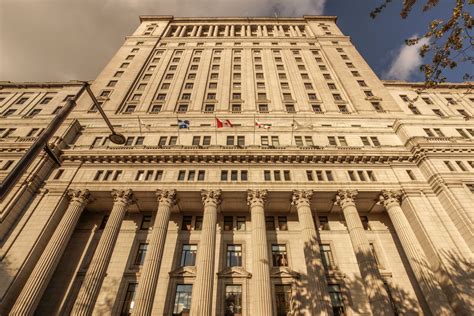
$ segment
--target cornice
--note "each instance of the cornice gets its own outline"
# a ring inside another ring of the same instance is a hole
[[[222,148],[203,149],[191,148],[195,150],[185,149],[193,146],[181,146],[181,148],[164,150],[156,148],[144,148],[140,149],[118,148],[119,150],[99,150],[95,151],[87,150],[63,150],[62,160],[66,161],[99,162],[136,163],[196,163],[200,162],[205,163],[233,162],[248,163],[273,163],[277,162],[282,163],[370,163],[377,164],[381,163],[408,162],[414,161],[412,155],[408,152],[390,152],[384,153],[372,151],[373,152],[350,152],[336,149],[326,150],[299,151],[263,149],[257,150],[247,150],[240,148],[235,148],[235,150],[222,150]]]
[[[70,80],[72,81],[64,82],[18,82],[4,81],[0,81],[0,91],[1,89],[10,88],[16,88],[20,89],[29,88],[57,88],[81,86],[84,83],[81,81]],[[90,84],[94,83],[93,82],[92,79],[91,81],[86,81]]]
[[[216,22],[226,22],[230,21],[243,22],[262,22],[266,21],[281,22],[287,21],[292,22],[304,22],[308,20],[323,21],[330,21],[337,22],[337,16],[327,16],[309,15],[305,15],[301,17],[246,17],[242,16],[214,17],[176,17],[172,15],[139,15],[140,22],[149,21],[157,21],[161,20],[177,22],[205,22],[209,23]]]

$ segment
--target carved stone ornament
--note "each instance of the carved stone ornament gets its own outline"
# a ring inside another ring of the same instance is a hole
[[[295,271],[288,267],[272,267],[270,273],[270,277],[275,278],[290,278],[299,279],[301,276],[301,274]]]
[[[305,205],[309,206],[311,204],[311,200],[313,195],[313,191],[311,190],[293,190],[292,198],[291,203],[297,207],[301,205]]]
[[[343,208],[347,205],[350,204],[355,204],[355,199],[358,194],[358,190],[346,190],[340,189],[342,190],[338,190],[336,197],[335,205],[337,205]]]
[[[183,266],[185,267],[180,267],[174,270],[169,272],[169,275],[172,277],[196,277],[196,267],[194,266]]]
[[[250,206],[259,205],[263,207],[267,198],[268,192],[267,190],[248,190],[247,195],[247,204]]]
[[[163,204],[174,205],[176,202],[176,190],[172,189],[173,190],[157,190],[156,193],[157,199],[159,204]]]
[[[247,271],[242,267],[228,267],[223,270],[217,273],[218,277],[221,278],[249,278],[249,280],[252,276],[252,274]]]
[[[378,204],[382,205],[386,208],[395,203],[395,204],[400,205],[403,196],[403,192],[400,190],[383,190],[379,196],[379,200]]]
[[[84,190],[68,189],[67,194],[71,200],[71,202],[78,202],[82,204],[86,204],[92,201],[92,198],[90,193],[89,190],[85,189]]]
[[[116,189],[112,190],[112,195],[114,199],[114,203],[120,202],[126,204],[131,204],[136,202],[136,200],[133,192],[132,189],[122,190],[114,190]]]
[[[201,190],[201,194],[202,202],[204,205],[211,204],[218,205],[220,204],[222,200],[221,199],[222,192],[219,188],[218,190]]]

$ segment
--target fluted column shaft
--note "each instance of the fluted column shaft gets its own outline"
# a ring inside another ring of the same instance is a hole
[[[38,304],[58,264],[74,230],[81,215],[85,207],[90,200],[90,194],[88,190],[69,190],[68,194],[71,199],[68,207],[42,254],[36,264],[14,305],[10,313],[12,315],[32,315],[35,311]]]
[[[182,27],[183,26],[178,26],[176,30],[173,35],[173,37],[178,37],[180,34]]]
[[[192,292],[191,309],[191,315],[198,316],[210,316],[212,311],[212,292],[214,280],[215,247],[216,235],[217,213],[217,207],[220,203],[221,194],[220,190],[209,191],[204,190],[201,192],[204,210],[203,223],[196,261],[196,277]]]
[[[176,190],[157,190],[158,208],[149,244],[147,248],[147,252],[141,274],[135,299],[135,304],[132,315],[151,315],[156,288],[165,244],[172,207],[175,204]]]
[[[346,190],[339,190],[337,197],[337,203],[342,209],[352,244],[366,288],[369,299],[374,315],[393,315],[393,311],[390,302],[374,257],[373,257],[368,239],[367,238],[355,204],[355,198],[358,191]]]
[[[187,29],[187,26],[183,25],[185,26],[182,26],[179,36],[180,37],[184,37],[186,33]]]
[[[202,32],[202,25],[199,25],[196,36],[199,37],[201,36]]]
[[[383,191],[380,197],[380,203],[384,205],[390,218],[415,276],[431,311],[435,315],[445,315],[454,314],[446,297],[435,277],[432,271],[429,269],[429,265],[423,251],[417,243],[417,239],[404,213],[400,206],[400,202],[402,193],[399,191]]]
[[[332,312],[325,273],[321,258],[320,247],[320,243],[314,223],[310,205],[313,193],[310,191],[300,191],[294,190],[292,198],[292,204],[296,206],[301,230],[301,236],[304,243],[305,263],[306,261],[308,282],[307,289],[309,293],[310,311],[312,315],[331,315]]]
[[[71,314],[74,315],[91,315],[105,275],[121,226],[124,217],[127,211],[129,206],[133,201],[133,193],[131,189],[124,191],[113,191],[114,199],[114,204],[108,220],[105,227],[85,276]]]
[[[270,269],[270,264],[269,260],[265,221],[264,206],[267,194],[267,190],[249,190],[247,200],[250,207],[252,231],[251,230],[252,244],[252,286],[253,294],[251,295],[253,302],[253,306],[252,315],[267,316],[272,315],[272,299],[271,292]]]

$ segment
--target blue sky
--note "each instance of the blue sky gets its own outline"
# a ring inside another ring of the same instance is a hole
[[[421,12],[421,5],[425,0],[415,7],[408,19],[404,20],[400,18],[401,0],[395,1],[375,20],[369,17],[369,12],[383,0],[183,0],[0,0],[0,80],[21,81],[60,81],[73,79],[86,80],[95,78],[123,42],[125,36],[132,33],[138,25],[138,14],[153,14],[183,16],[272,16],[277,12],[280,16],[297,16],[317,14],[334,15],[338,16],[338,25],[346,35],[351,36],[352,41],[362,55],[381,78],[404,79],[411,81],[418,81],[424,78],[417,68],[422,61],[418,59],[415,49],[404,48],[404,39],[425,32],[429,22],[435,18],[448,17],[454,0],[441,0],[438,7],[426,13]],[[449,81],[461,81],[467,64],[446,74]]]

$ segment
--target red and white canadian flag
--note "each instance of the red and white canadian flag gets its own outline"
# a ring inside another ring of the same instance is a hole
[[[226,120],[222,120],[222,119],[216,117],[216,124],[217,128],[221,128],[225,126],[226,127],[233,127],[233,125],[231,121],[227,119]]]

